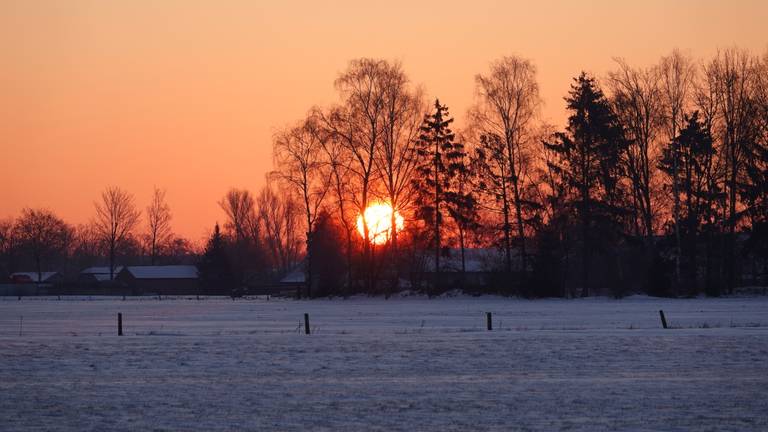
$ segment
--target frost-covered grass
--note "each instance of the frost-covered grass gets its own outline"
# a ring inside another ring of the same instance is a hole
[[[622,300],[596,299],[527,301],[489,297],[322,300],[311,301],[202,299],[107,299],[89,298],[0,298],[0,430],[407,430],[768,430],[768,298],[670,300],[636,297]],[[116,336],[116,312],[123,313],[125,337]],[[313,334],[304,336],[301,320],[309,312]],[[495,331],[485,332],[485,312],[493,312]],[[672,329],[662,330],[657,310],[663,309]]]

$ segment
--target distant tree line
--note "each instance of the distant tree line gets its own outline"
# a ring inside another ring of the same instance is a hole
[[[145,223],[142,225],[142,212],[138,207],[132,194],[117,187],[109,187],[103,191],[98,200],[94,202],[94,217],[87,223],[75,226],[68,224],[49,209],[23,209],[19,217],[0,220],[0,279],[6,279],[12,272],[33,270],[39,281],[45,271],[59,271],[73,280],[84,267],[103,266],[109,269],[110,279],[114,279],[119,265],[141,265],[195,263],[197,259],[197,251],[190,241],[173,233],[171,226],[172,215],[165,198],[165,191],[155,187],[152,200],[143,213]]]
[[[617,58],[615,69],[601,78],[582,72],[574,78],[565,101],[568,117],[563,129],[543,122],[536,66],[530,60],[513,56],[500,58],[475,77],[475,100],[458,128],[444,100],[429,100],[421,87],[411,82],[400,63],[368,58],[353,60],[334,82],[339,101],[327,107],[310,107],[305,117],[273,135],[274,169],[257,195],[246,189],[230,189],[218,203],[227,217],[198,252],[172,233],[164,191],[156,190],[142,218],[130,194],[115,188],[106,189],[97,205],[93,223],[72,228],[47,210],[25,209],[18,219],[0,222],[1,271],[8,272],[24,263],[43,270],[51,262],[126,262],[129,258],[150,264],[194,259],[206,287],[226,293],[284,284],[286,275],[302,275],[291,279],[302,297],[363,293],[388,295],[405,288],[433,295],[452,289],[531,297],[646,294],[676,296],[732,294],[738,285],[768,285],[768,59],[734,47],[701,62],[675,50],[649,67],[637,67]],[[366,209],[381,202],[391,207],[387,233],[373,231]],[[477,251],[492,251],[483,266],[477,268]]]

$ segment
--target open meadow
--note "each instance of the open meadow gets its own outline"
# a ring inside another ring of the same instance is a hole
[[[636,297],[620,300],[602,298],[530,301],[486,296],[445,298],[355,298],[347,300],[206,299],[106,298],[0,298],[0,431],[74,430],[545,430],[768,430],[768,297],[680,300]],[[304,335],[303,313],[309,313],[312,335]],[[671,328],[662,330],[658,310],[663,309]],[[117,313],[122,313],[124,336],[117,336]],[[486,312],[493,313],[493,331],[486,331]]]

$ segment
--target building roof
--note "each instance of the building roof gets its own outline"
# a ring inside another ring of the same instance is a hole
[[[127,266],[124,270],[131,274],[136,279],[198,279],[198,270],[196,266],[192,265],[167,265],[165,266]]]
[[[287,284],[297,284],[305,282],[305,273],[303,265],[298,265],[291,271],[280,280],[280,283]]]
[[[465,266],[466,272],[490,272],[498,269],[503,266],[504,258],[504,252],[496,248],[465,248]],[[441,254],[440,265],[441,272],[460,272],[462,267],[461,258],[461,250],[458,248],[451,248]],[[422,253],[425,264],[425,271],[430,272],[434,271],[434,254],[431,251]],[[512,249],[513,268],[519,268],[519,256],[516,249]]]
[[[97,266],[95,267],[90,267],[85,269],[80,272],[80,274],[87,275],[91,274],[95,275],[100,274],[104,274],[109,275],[111,269],[107,266],[101,267]],[[119,273],[123,268],[123,266],[116,266],[114,270],[115,274]]]
[[[15,272],[10,275],[12,279],[18,278],[23,279],[28,279],[32,282],[38,282],[38,276],[39,276],[37,272]],[[44,282],[59,274],[58,272],[43,272],[40,274],[41,278],[39,281]]]

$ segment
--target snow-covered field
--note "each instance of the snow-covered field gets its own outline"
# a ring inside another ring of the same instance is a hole
[[[697,430],[768,431],[768,298],[670,300],[639,297],[621,300],[597,299],[528,301],[487,297],[324,300],[308,301],[277,300],[95,299],[0,298],[0,430],[344,430],[355,431],[378,430]],[[116,312],[123,313],[125,337],[116,336]],[[303,335],[302,314],[309,312],[313,335]],[[661,330],[658,309],[664,309],[672,329]],[[495,330],[485,331],[485,312],[493,312]]]

